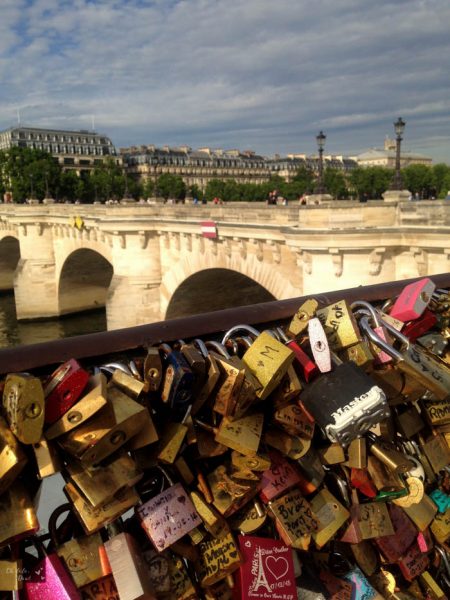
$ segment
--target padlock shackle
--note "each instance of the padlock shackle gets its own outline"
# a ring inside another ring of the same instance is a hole
[[[132,377],[132,373],[125,363],[115,362],[110,362],[112,363],[107,363],[100,366],[100,369],[104,368],[110,370],[110,369],[115,370],[119,370],[126,374]]]
[[[203,340],[199,338],[195,338],[193,343],[199,350],[204,358],[207,358],[209,354],[208,349],[204,341]]]
[[[404,361],[403,355],[397,350],[390,345],[379,336],[372,328],[369,323],[369,318],[366,314],[360,319],[359,324],[360,328],[364,333],[373,343],[384,351],[390,356],[399,362]],[[386,324],[382,321],[384,326]],[[403,339],[406,336],[402,336]]]
[[[208,349],[212,349],[214,350],[225,358],[230,359],[231,355],[230,354],[226,348],[223,343],[218,342],[216,341],[210,340],[205,342],[205,344]]]
[[[360,314],[365,314],[369,313],[372,318],[374,323],[375,323],[375,327],[379,327],[382,325],[380,316],[378,312],[376,311],[375,307],[368,302],[363,300],[357,300],[350,304],[350,308],[354,313],[356,317]],[[366,310],[357,310],[361,308]]]
[[[256,329],[250,325],[246,324],[240,324],[233,327],[226,332],[223,338],[221,344],[225,344],[228,339],[233,336],[238,332],[241,331],[245,331],[254,335],[257,337],[260,335],[260,332]]]

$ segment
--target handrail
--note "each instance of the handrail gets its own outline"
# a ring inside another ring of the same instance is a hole
[[[72,358],[93,358],[148,346],[164,341],[170,342],[182,338],[191,338],[222,333],[231,327],[240,323],[259,325],[290,318],[307,298],[314,298],[322,305],[329,304],[337,300],[345,299],[351,302],[358,299],[364,299],[370,302],[397,296],[405,285],[422,278],[411,279],[351,288],[289,299],[233,308],[139,326],[67,338],[48,342],[2,349],[0,351],[0,374],[24,371],[50,365],[54,365]],[[450,272],[429,276],[439,288],[450,288]]]

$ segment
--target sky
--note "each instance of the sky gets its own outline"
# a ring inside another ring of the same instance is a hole
[[[296,152],[314,154],[317,150],[315,137],[321,129],[326,135],[325,153],[355,155],[372,147],[381,147],[386,136],[394,137],[393,122],[400,116],[406,121],[403,148],[450,164],[450,2],[446,0],[0,0],[0,130],[21,123],[28,126],[94,130],[107,134],[117,147],[139,144],[248,149],[267,156]]]

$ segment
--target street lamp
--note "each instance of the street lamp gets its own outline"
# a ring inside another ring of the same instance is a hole
[[[394,124],[396,135],[396,151],[395,172],[391,187],[390,189],[395,190],[403,190],[403,184],[401,175],[400,170],[400,151],[403,131],[404,133],[405,123],[400,116]]]
[[[325,189],[323,181],[323,153],[326,137],[322,130],[316,137],[316,140],[318,145],[319,155],[319,168],[318,179],[315,194],[325,194]]]

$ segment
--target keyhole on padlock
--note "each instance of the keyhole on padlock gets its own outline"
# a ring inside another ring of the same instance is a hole
[[[147,373],[148,378],[152,379],[156,379],[159,375],[159,373],[158,369],[154,368],[150,368]]]
[[[122,442],[126,439],[126,435],[124,431],[120,430],[115,432],[111,435],[110,440],[111,444],[116,445]]]
[[[67,418],[69,422],[69,423],[74,424],[80,422],[82,418],[82,414],[78,411],[73,411],[69,413]]]
[[[424,291],[420,293],[420,296],[421,300],[426,303],[429,301],[430,297],[428,293]]]
[[[314,347],[317,351],[321,352],[325,350],[326,348],[326,346],[322,341],[318,340],[314,343]]]
[[[28,418],[36,418],[40,416],[42,412],[42,407],[37,404],[38,403],[32,402],[26,407],[25,412],[25,413]]]

